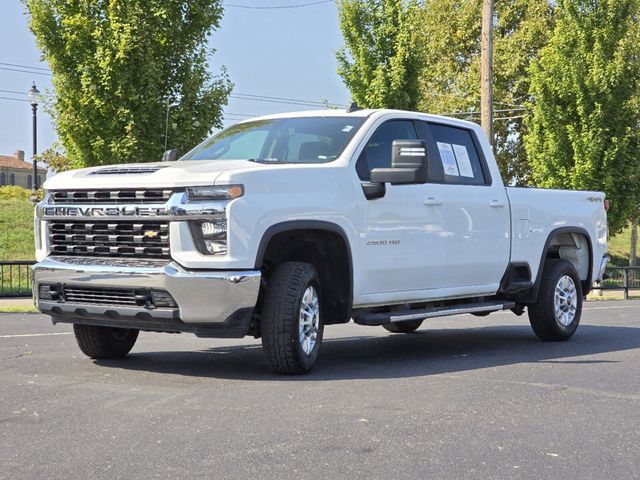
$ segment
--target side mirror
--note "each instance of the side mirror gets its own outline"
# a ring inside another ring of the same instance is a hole
[[[164,162],[168,162],[175,161],[178,159],[179,153],[177,149],[169,149],[171,150],[166,150],[163,155],[162,160]]]
[[[422,184],[427,183],[428,175],[428,160],[426,143],[422,140],[395,140],[392,144],[392,157],[391,168],[376,168],[371,171],[371,183],[412,184]]]

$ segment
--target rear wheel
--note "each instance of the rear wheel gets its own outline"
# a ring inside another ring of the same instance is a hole
[[[132,349],[138,337],[139,330],[75,324],[73,325],[76,340],[82,352],[90,358],[99,359],[113,359],[125,357]]]
[[[406,321],[391,323],[383,325],[383,328],[390,332],[395,333],[411,333],[418,329],[422,324],[424,320],[412,320],[410,321]]]
[[[582,303],[582,289],[579,276],[574,266],[566,260],[551,259],[546,262],[542,276],[541,284],[537,302],[529,306],[528,311],[530,323],[536,335],[543,340],[550,341],[562,341],[567,340],[573,336],[580,322]]]
[[[261,323],[262,345],[274,371],[281,374],[304,374],[312,369],[318,357],[323,335],[323,325],[320,307],[321,303],[321,287],[318,275],[313,265],[301,262],[286,262],[277,266],[271,276],[264,298]]]

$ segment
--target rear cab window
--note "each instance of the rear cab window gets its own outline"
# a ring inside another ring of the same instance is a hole
[[[479,185],[486,185],[490,183],[490,178],[483,165],[483,161],[479,154],[472,132],[467,129],[417,120],[416,125],[420,138],[427,142],[429,158],[429,181],[437,183]]]

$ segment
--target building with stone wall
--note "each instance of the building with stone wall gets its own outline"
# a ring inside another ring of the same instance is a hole
[[[24,161],[24,152],[18,149],[13,156],[0,155],[0,186],[13,185],[20,186],[26,188],[31,189],[33,185],[33,165]],[[47,170],[43,168],[38,168],[38,173],[37,186],[41,187],[46,177]]]

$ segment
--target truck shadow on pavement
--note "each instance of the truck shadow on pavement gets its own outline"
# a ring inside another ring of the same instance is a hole
[[[301,376],[282,376],[271,373],[258,340],[255,345],[225,346],[190,352],[134,352],[127,360],[113,361],[94,361],[99,365],[125,369],[196,377],[247,380],[318,381],[415,377],[469,371],[493,367],[527,363],[575,364],[618,363],[618,359],[578,358],[572,357],[593,356],[640,348],[640,328],[582,325],[573,339],[567,342],[542,342],[533,335],[528,325],[516,326],[501,326],[461,329],[444,329],[432,330],[426,327],[413,334],[390,334],[386,336],[355,336],[324,340],[320,359],[311,373]]]

